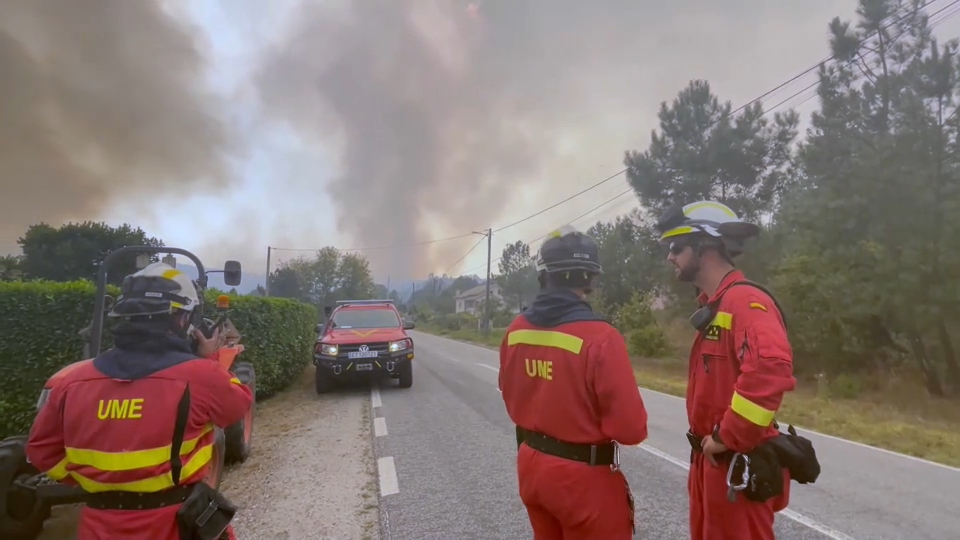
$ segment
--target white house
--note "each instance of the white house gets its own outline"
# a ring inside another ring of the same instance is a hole
[[[466,312],[475,315],[480,315],[480,309],[486,297],[486,285],[482,284],[462,292],[458,292],[455,296],[456,307],[455,308],[456,313]],[[499,285],[495,282],[491,284],[490,298],[493,303],[499,300],[502,304],[503,300]]]

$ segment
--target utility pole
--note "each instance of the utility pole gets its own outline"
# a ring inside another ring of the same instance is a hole
[[[266,298],[270,296],[270,274],[271,254],[272,249],[269,245],[267,248],[266,271],[265,285],[264,289]]]
[[[491,276],[491,261],[492,239],[492,228],[488,228],[486,232],[488,243],[487,265],[484,316],[484,333],[489,333],[491,324],[490,315]]]

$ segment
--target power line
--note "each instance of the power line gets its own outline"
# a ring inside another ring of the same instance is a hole
[[[565,224],[571,224],[589,215],[599,209],[628,194],[633,192],[633,188],[629,188],[595,206],[586,212],[570,220]],[[529,246],[551,234],[548,232],[528,242],[523,242]],[[486,264],[472,268],[463,274],[467,274],[480,269],[486,266]],[[493,263],[500,261],[503,256],[495,258],[490,262]]]
[[[804,93],[816,87],[821,83],[819,79],[803,89],[798,91],[765,111],[770,112],[776,109]],[[960,5],[959,6],[936,21],[929,23],[929,28],[934,28],[946,20],[960,12]],[[950,8],[960,4],[960,0],[953,0],[952,2],[927,16],[928,20],[945,11]],[[816,90],[802,99],[791,105],[790,109],[797,107],[805,103],[817,95]],[[881,28],[881,31],[886,29],[907,17],[918,13],[919,9],[900,17],[895,21]],[[871,50],[861,59],[865,62],[869,58],[873,58],[879,56],[879,52]],[[890,41],[892,45],[909,30],[903,30]],[[866,36],[859,44],[861,47],[867,38]],[[933,0],[927,5],[931,5],[939,0]],[[848,63],[854,63],[855,59],[848,61]]]
[[[773,88],[708,124],[702,129],[708,129],[789,85],[816,70],[824,63],[835,59],[835,55],[831,54],[815,64]],[[493,229],[493,232],[499,232],[529,220],[566,203],[622,175],[628,171],[630,167],[625,167],[619,171],[570,196],[539,211],[501,227]],[[417,242],[357,248],[338,250],[348,252],[357,252],[426,245],[454,240],[472,236],[473,232],[444,238]],[[932,0],[926,4],[908,13],[901,15],[891,22],[866,36],[857,45],[862,46],[870,37],[898,23],[908,17],[916,14],[924,8],[932,5],[943,0]],[[816,86],[819,81],[809,85],[773,107],[764,111],[765,115],[792,99]],[[294,248],[270,248],[275,251],[316,252],[320,249]],[[932,17],[957,4],[960,0],[954,0],[928,17]],[[945,19],[954,13],[946,15]],[[944,20],[942,19],[935,24],[938,24]]]
[[[444,270],[444,275],[447,275],[451,271],[458,265],[478,247],[486,238],[485,236],[480,238],[480,240],[472,247],[461,257],[445,271]]]

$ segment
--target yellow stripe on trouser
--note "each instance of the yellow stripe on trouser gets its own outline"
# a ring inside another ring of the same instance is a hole
[[[775,415],[775,411],[769,410],[754,403],[739,394],[735,392],[732,399],[731,408],[733,411],[749,421],[761,427],[768,427],[772,422]]]
[[[572,335],[556,331],[534,330],[518,330],[511,332],[508,336],[508,346],[523,344],[538,346],[559,348],[576,354],[580,353],[583,343],[582,339]]]
[[[118,483],[101,482],[86,477],[76,471],[70,471],[70,476],[86,491],[92,493],[108,491],[121,491],[145,493],[162,491],[174,487],[174,483],[170,472],[163,473],[152,477],[134,481]],[[213,442],[200,448],[182,467],[180,476],[181,480],[188,478],[196,473],[205,465],[211,461],[213,454]]]
[[[113,472],[118,472],[159,466],[169,461],[171,453],[171,445],[157,448],[125,452],[104,452],[93,450],[66,447],[66,460],[73,465],[89,466],[102,471]],[[198,437],[184,441],[179,454],[186,455],[194,451],[202,437],[211,432],[214,427],[207,425]]]

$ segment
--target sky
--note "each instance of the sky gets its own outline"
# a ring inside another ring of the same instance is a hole
[[[240,259],[246,272],[265,273],[267,248],[272,245],[271,266],[327,245],[364,251],[378,281],[424,278],[429,273],[485,273],[486,240],[470,232],[500,228],[553,204],[622,169],[623,151],[647,147],[661,101],[670,101],[692,79],[708,79],[715,94],[739,107],[828,56],[827,25],[832,17],[852,18],[857,0],[768,1],[504,0],[442,0],[230,0],[71,0],[34,0],[0,4],[0,109],[0,252],[17,252],[16,240],[31,223],[92,219],[116,225],[128,221],[169,244],[192,250],[213,268],[226,259]],[[569,221],[581,228],[628,211],[637,204],[630,194],[579,217],[627,188],[622,176],[549,211],[493,235],[493,257],[514,240],[530,241]],[[812,73],[767,98],[766,104],[797,104],[805,119],[817,105],[812,91],[789,98],[815,80]],[[960,17],[953,17],[935,29],[943,39],[960,35]],[[414,246],[408,244],[461,235],[465,238]]]

